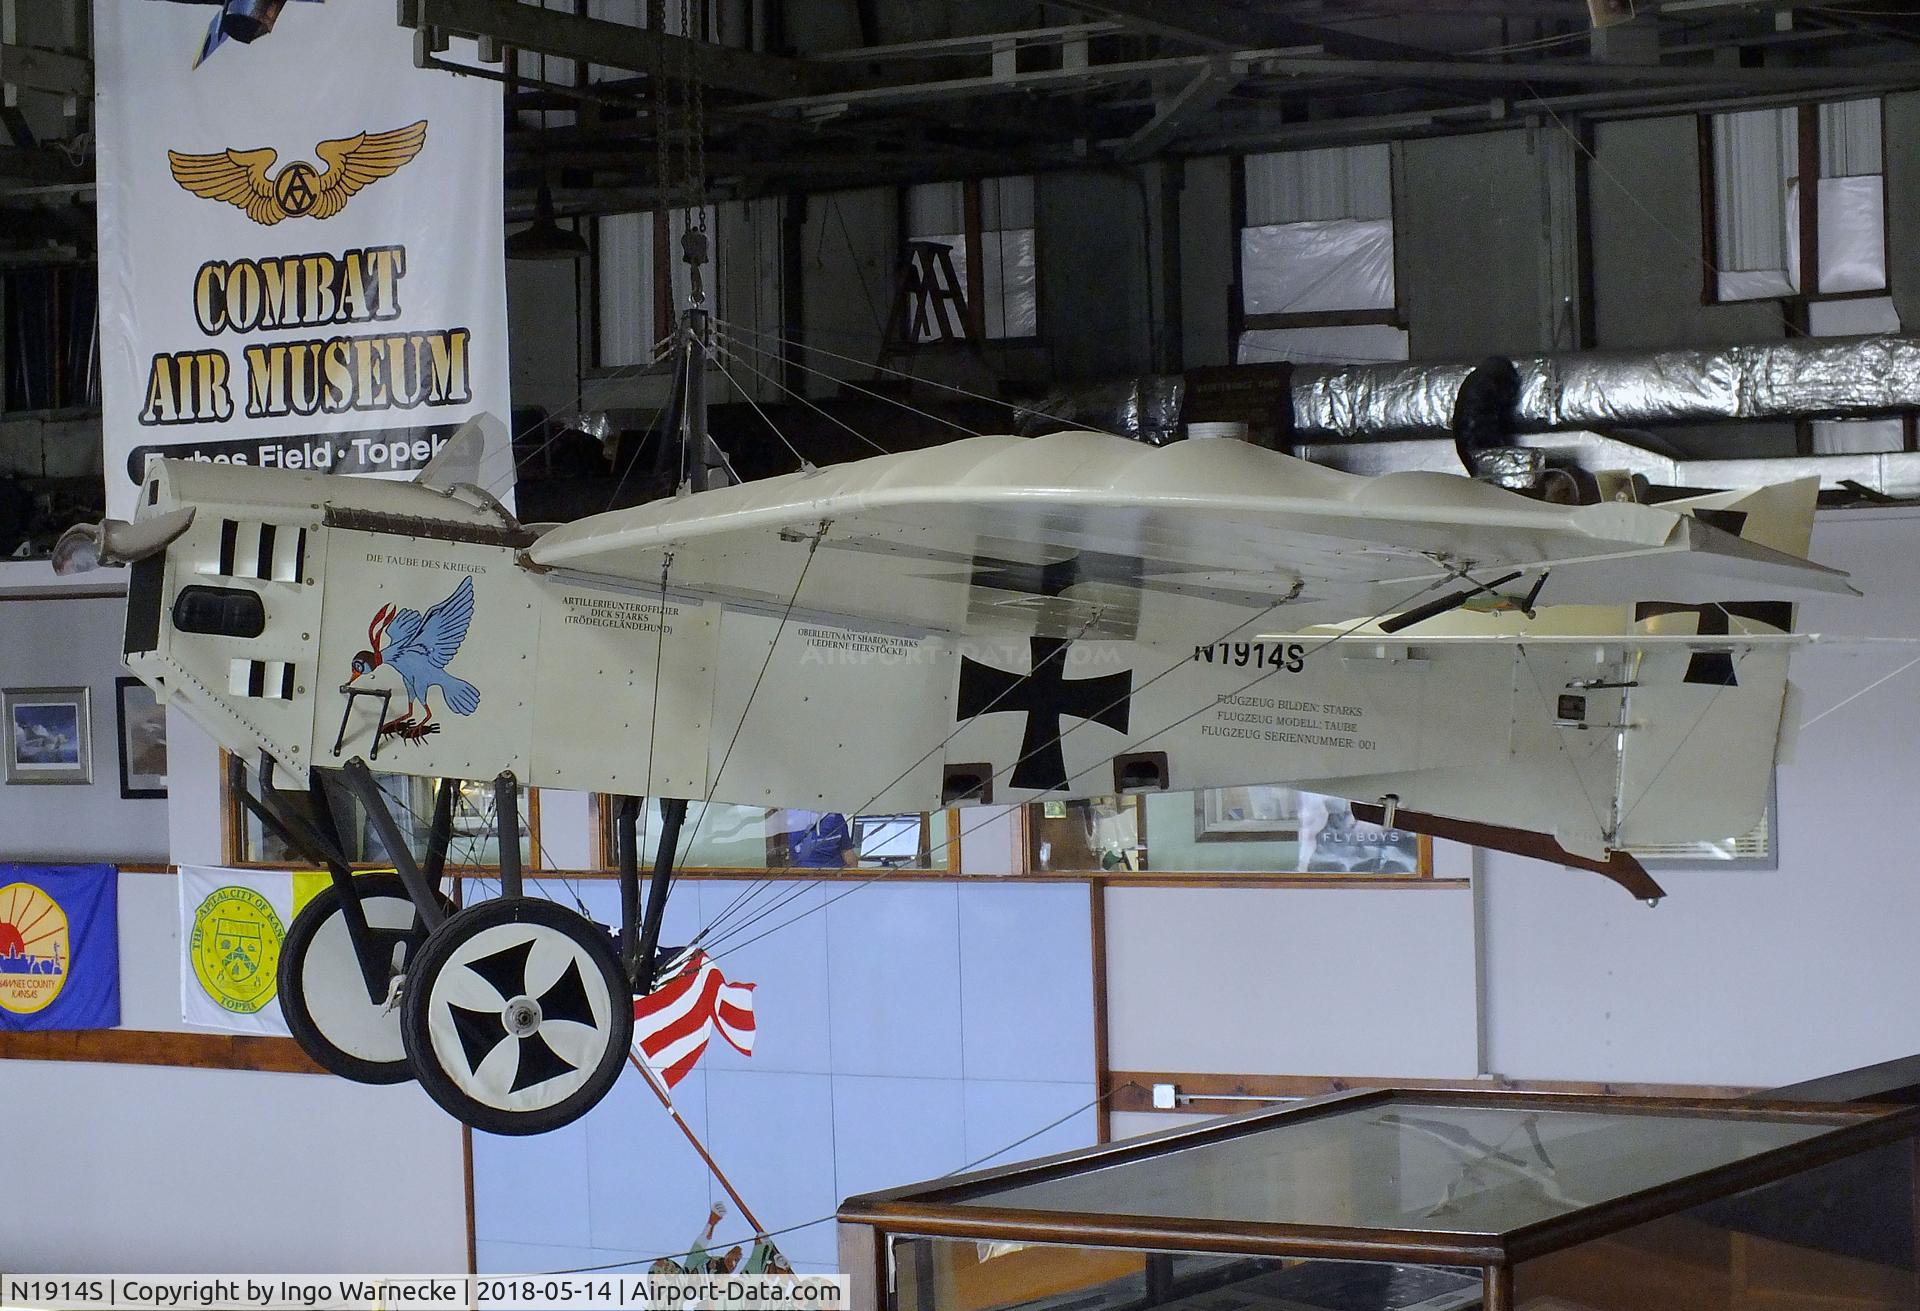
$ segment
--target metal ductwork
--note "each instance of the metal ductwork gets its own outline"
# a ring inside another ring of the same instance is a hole
[[[1808,338],[1730,347],[1638,353],[1593,352],[1513,359],[1520,383],[1511,421],[1516,432],[1641,426],[1681,422],[1857,417],[1920,407],[1920,337],[1887,335],[1849,338]],[[1456,398],[1476,363],[1447,363],[1295,368],[1290,385],[1294,439],[1372,440],[1453,432]]]
[[[1617,470],[1639,475],[1656,484],[1704,489],[1756,486],[1806,476],[1818,476],[1823,490],[1854,490],[1896,499],[1920,499],[1920,452],[1890,452],[1717,459],[1674,458],[1622,440],[1589,431],[1546,433],[1516,437],[1517,447],[1539,452],[1549,461],[1593,471]],[[1348,472],[1373,475],[1399,471],[1461,472],[1455,442],[1450,436],[1357,442],[1333,440],[1298,444],[1293,453],[1312,462]]]

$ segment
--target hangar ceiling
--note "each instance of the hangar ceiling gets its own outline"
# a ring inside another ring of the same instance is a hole
[[[417,30],[422,61],[455,58],[454,36],[480,38],[481,72],[508,84],[510,217],[529,217],[540,178],[549,175],[561,215],[642,208],[656,201],[659,147],[653,88],[691,76],[703,89],[705,167],[717,197],[1131,163],[1158,157],[1306,146],[1493,129],[1552,113],[1585,120],[1822,98],[1920,85],[1920,17],[1905,0],[1592,0],[1631,18],[1598,28],[1586,0],[1244,0],[1197,5],[1169,0],[909,0],[715,0],[658,4],[663,30],[641,28],[650,0],[399,0],[399,21]],[[6,0],[1,38],[0,257],[9,263],[64,256],[91,246],[90,68],[85,0]],[[682,8],[705,41],[675,36]]]
[[[476,37],[519,111],[509,145],[510,181],[523,214],[543,171],[552,174],[559,213],[590,213],[651,203],[660,141],[650,90],[656,79],[696,78],[706,96],[703,142],[714,195],[726,198],[785,191],[1141,162],[1149,158],[1321,145],[1499,128],[1552,114],[1590,119],[1816,99],[1920,85],[1920,16],[1894,0],[1819,5],[1783,0],[1619,0],[1628,20],[1598,27],[1585,0],[1362,0],[1250,0],[1206,5],[1160,0],[884,4],[873,0],[713,4],[703,42],[674,36],[677,4],[668,5],[660,33],[607,20],[613,6],[587,0],[403,0],[399,12],[430,60],[456,36]]]

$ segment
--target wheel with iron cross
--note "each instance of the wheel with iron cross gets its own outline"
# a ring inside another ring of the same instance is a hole
[[[407,1054],[423,1089],[444,1109],[476,1129],[510,1136],[545,1132],[572,1122],[597,1104],[616,1080],[630,1048],[634,1016],[630,986],[608,930],[577,913],[541,897],[516,897],[481,902],[455,914],[429,938],[411,970],[403,993],[401,1028]]]
[[[323,888],[295,916],[282,947],[278,968],[278,993],[288,1029],[303,1051],[325,1070],[350,1080],[371,1084],[400,1083],[414,1076],[405,1051],[396,987],[417,956],[428,934],[400,878],[388,872],[355,875],[352,882],[366,925],[371,971],[363,968],[346,915],[344,899],[332,883]],[[443,911],[451,916],[455,908],[448,898],[439,896]]]

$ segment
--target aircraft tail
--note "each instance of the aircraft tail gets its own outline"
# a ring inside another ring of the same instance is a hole
[[[1640,602],[1633,609],[1633,632],[1650,637],[1694,637],[1676,683],[1635,689],[1628,704],[1634,725],[1621,752],[1620,791],[1623,805],[1618,846],[1640,847],[1709,841],[1717,847],[1739,839],[1763,818],[1782,741],[1790,646],[1777,641],[1796,630],[1797,606],[1782,600],[1712,603],[1702,606],[1681,606],[1659,601]],[[1755,489],[1720,492],[1664,504],[1754,544],[1803,558],[1808,553],[1819,484],[1815,476]],[[1684,820],[1685,812],[1703,801],[1724,817],[1725,833],[1703,834]],[[1741,644],[1741,638],[1760,638],[1761,644]]]
[[[1562,853],[1532,852],[1554,860],[1570,853],[1597,869],[1615,853],[1676,846],[1724,847],[1750,832],[1766,813],[1788,696],[1787,672],[1797,612],[1791,602],[1751,600],[1698,604],[1652,599],[1626,605],[1546,604],[1529,618],[1514,596],[1501,596],[1488,605],[1459,608],[1392,633],[1358,632],[1348,639],[1358,651],[1386,636],[1407,659],[1457,660],[1447,678],[1506,688],[1511,713],[1505,753],[1470,765],[1454,759],[1411,771],[1317,780],[1305,786],[1373,804],[1390,795],[1406,810],[1552,836]],[[1803,558],[1809,545],[1818,481],[1806,479],[1756,490],[1721,492],[1662,504],[1745,542]]]

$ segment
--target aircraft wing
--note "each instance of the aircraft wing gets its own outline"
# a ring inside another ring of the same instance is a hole
[[[1157,448],[1101,434],[1073,431],[1039,438],[983,437],[779,477],[592,517],[549,531],[526,554],[537,567],[710,597],[737,607],[824,617],[853,625],[950,636],[1119,638],[1175,645],[1218,640],[1254,616],[1295,627],[1387,612],[1452,589],[1462,574],[1482,583],[1519,570],[1515,591],[1550,571],[1539,604],[1783,600],[1849,589],[1843,575],[1681,511],[1634,503],[1556,506],[1462,477],[1428,473],[1352,476],[1238,441],[1193,441]]]
[[[1815,490],[1806,482],[1670,505],[1551,506],[1455,476],[1351,477],[1231,440],[1154,448],[1092,433],[980,439],[657,502],[533,534],[492,503],[417,485],[167,460],[148,472],[140,523],[86,532],[107,556],[134,540],[124,652],[130,668],[244,758],[266,753],[293,779],[361,757],[374,768],[429,777],[487,778],[509,769],[525,785],[872,814],[1147,790],[1281,783],[1434,816],[1548,834],[1564,853],[1598,863],[1622,847],[1744,833],[1763,809],[1785,695],[1794,597],[1847,589],[1843,576],[1801,558]],[[472,599],[469,632],[443,652],[445,680],[408,680],[382,645],[383,615],[427,612],[457,588]],[[1355,623],[1507,576],[1495,614],[1456,609],[1407,625]],[[1546,574],[1537,614],[1521,626],[1512,602]]]

